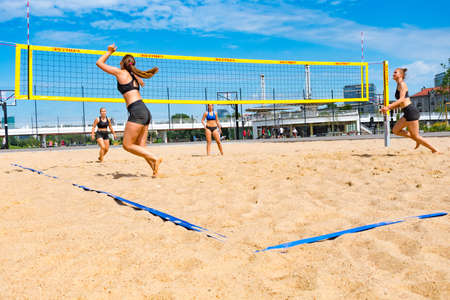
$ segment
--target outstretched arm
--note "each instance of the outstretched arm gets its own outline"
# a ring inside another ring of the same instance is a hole
[[[113,44],[111,45],[109,45],[108,48],[107,52],[103,55],[97,60],[96,65],[105,72],[113,75],[116,76],[120,73],[120,69],[119,68],[110,66],[106,64],[107,59],[116,51],[117,47]]]

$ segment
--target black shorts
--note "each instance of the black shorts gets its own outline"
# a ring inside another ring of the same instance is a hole
[[[416,107],[412,104],[409,104],[409,105],[403,108],[402,110],[404,114],[403,117],[405,117],[406,121],[414,121],[419,120],[420,116],[420,114]]]
[[[130,104],[127,108],[127,109],[129,113],[128,121],[144,125],[146,125],[150,124],[152,117],[150,112],[147,107],[143,102],[141,99]]]
[[[212,127],[208,126],[206,126],[207,129],[211,131],[212,134],[217,128],[217,126]]]
[[[97,131],[95,134],[96,139],[97,139],[101,138],[105,140],[109,140],[109,135],[108,131]]]

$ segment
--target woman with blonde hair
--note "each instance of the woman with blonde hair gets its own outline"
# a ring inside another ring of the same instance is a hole
[[[416,143],[415,150],[421,145],[426,147],[432,151],[432,153],[439,153],[437,149],[427,142],[424,138],[419,135],[419,123],[420,113],[411,101],[408,92],[408,88],[406,83],[404,80],[406,76],[407,68],[396,68],[393,74],[393,79],[397,82],[397,86],[395,96],[397,100],[387,106],[384,106],[379,110],[384,113],[390,110],[397,108],[401,108],[404,115],[398,120],[393,128],[392,132],[397,135],[407,137],[413,139]],[[408,130],[403,130],[406,126]]]
[[[96,140],[100,148],[99,156],[98,158],[99,162],[103,162],[104,157],[109,150],[110,143],[108,131],[109,126],[110,130],[114,137],[114,139],[118,139],[115,133],[110,120],[106,114],[106,108],[102,107],[100,110],[100,116],[94,120],[92,128],[91,138]],[[95,133],[95,127],[98,127],[97,131]]]

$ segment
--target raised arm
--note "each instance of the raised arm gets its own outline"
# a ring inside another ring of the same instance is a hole
[[[106,64],[107,59],[116,51],[117,47],[113,44],[111,45],[109,45],[108,48],[107,52],[103,55],[97,60],[96,65],[105,72],[110,74],[116,76],[120,74],[120,70],[119,68],[110,66]]]

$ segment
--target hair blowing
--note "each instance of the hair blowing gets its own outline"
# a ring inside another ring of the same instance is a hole
[[[136,62],[133,56],[129,54],[126,54],[122,59],[123,67],[128,71],[133,73],[142,78],[149,78],[153,76],[156,72],[156,67],[146,71],[139,70],[139,69],[135,67]]]

